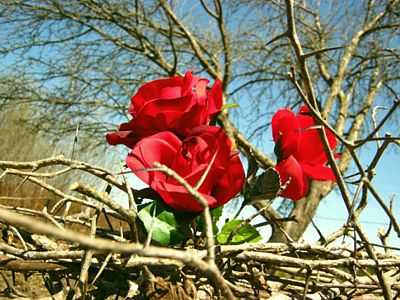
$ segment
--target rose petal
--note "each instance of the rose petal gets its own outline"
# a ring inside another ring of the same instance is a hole
[[[186,212],[199,212],[203,210],[203,209],[198,200],[197,200],[187,192],[186,188],[180,185],[175,185],[160,181],[156,183],[153,187],[160,195],[166,203],[166,204],[175,209],[179,211]],[[214,207],[216,204],[216,199],[210,195],[202,194],[202,195],[208,203],[210,207]]]
[[[218,202],[219,206],[223,205],[238,194],[242,188],[244,184],[245,180],[245,173],[237,151],[231,155],[229,162],[225,167],[225,169],[217,173],[216,174],[217,178],[216,184],[214,188],[214,195]]]
[[[207,102],[206,104],[207,96],[207,85],[209,82],[210,81],[204,78],[201,78],[196,85],[193,94],[195,100],[196,98],[196,102],[201,105],[205,108],[207,107]],[[204,110],[204,113],[206,113],[206,110]]]
[[[106,138],[109,143],[113,145],[122,144],[132,147],[142,138],[156,133],[162,131],[172,131],[181,138],[187,137],[192,128],[199,126],[206,125],[210,122],[211,117],[219,111],[222,105],[222,85],[221,80],[217,79],[210,90],[207,90],[208,79],[193,76],[193,69],[186,72],[184,77],[176,76],[171,78],[155,80],[148,83],[139,88],[138,92],[131,98],[131,104],[128,112],[134,117],[127,123],[122,123],[117,132],[111,134]]]
[[[208,101],[207,107],[208,107],[207,113],[208,113],[210,119],[212,117],[221,110],[223,101],[222,82],[219,78],[217,78],[214,83],[209,92]]]
[[[188,180],[186,177],[193,173],[204,172],[207,166],[211,159],[211,157],[203,158],[205,157],[199,157],[198,153],[208,149],[208,145],[201,138],[191,137],[184,140],[180,148],[176,154],[170,168],[177,172],[180,176]],[[198,178],[198,180],[201,176],[201,173]]]
[[[180,146],[181,142],[172,132],[162,132],[143,139],[138,143],[136,145],[128,155],[126,162],[128,167],[132,170],[147,168],[153,168],[155,161],[168,166],[171,165]],[[136,173],[136,174],[141,180],[150,185],[153,180],[165,180],[165,175],[159,171],[144,171]]]
[[[194,76],[193,73],[195,71],[191,70],[188,70],[185,74],[183,79],[182,96],[188,95],[192,95],[192,90],[195,85],[196,87],[196,85],[200,79],[200,77],[198,76]]]
[[[297,155],[295,156],[297,160],[302,162],[306,162],[310,164],[319,165],[327,163],[327,156],[326,156],[318,130],[315,128],[309,128],[315,126],[315,124],[312,116],[304,114],[308,112],[308,108],[305,106],[301,106],[300,112],[297,116],[297,118],[299,125],[302,130],[302,134],[301,138],[299,151]],[[325,129],[330,147],[330,149],[334,149],[337,145],[337,141],[334,135],[330,131]]]
[[[332,170],[330,167],[318,165],[313,165],[301,163],[301,167],[304,173],[310,178],[315,179],[321,181],[330,180],[336,183],[336,179]]]
[[[158,98],[148,101],[142,105],[142,106],[138,111],[136,116],[134,120],[137,122],[140,122],[139,117],[143,115],[149,116],[153,116],[153,117],[162,112],[166,112],[170,111],[175,112],[184,112],[189,110],[193,103],[192,95],[189,95],[170,99]]]
[[[284,110],[280,110],[275,113],[272,119],[272,128],[273,138],[276,144],[279,142],[283,153],[282,154],[283,158],[287,158],[291,155],[296,155],[299,150],[300,145],[301,133],[299,130],[299,125],[296,117],[294,113],[289,110],[285,109]]]
[[[129,114],[135,115],[140,108],[147,102],[156,99],[172,99],[180,97],[182,95],[183,79],[179,76],[169,78],[165,79],[161,79],[155,80],[145,84],[139,88],[137,93],[131,98],[131,105],[128,110]]]
[[[155,161],[162,163],[173,170],[182,177],[192,186],[198,186],[197,191],[207,199],[210,208],[221,206],[234,197],[241,189],[245,181],[245,174],[238,153],[230,151],[231,142],[222,129],[214,126],[199,126],[192,131],[193,135],[182,142],[176,135],[168,131],[163,132],[144,138],[135,145],[127,159],[127,166],[133,170],[153,167]],[[181,211],[197,212],[203,210],[199,204],[178,181],[159,171],[144,171],[136,173],[138,177],[159,193],[165,202],[172,207]],[[203,177],[206,171],[208,176]]]
[[[215,166],[220,166],[224,165],[228,162],[230,155],[232,146],[230,139],[226,135],[223,129],[219,127],[213,126],[199,126],[194,128],[190,131],[189,135],[194,136],[198,136],[205,140],[208,145],[210,149],[210,153],[214,153],[218,150],[218,155],[215,162]]]
[[[282,197],[288,198],[295,201],[299,200],[304,197],[305,197],[308,191],[308,184],[306,176],[303,172],[301,167],[297,160],[292,156],[291,156],[277,165],[276,164],[275,168],[278,172],[280,176],[281,184],[285,184],[290,177],[290,183],[280,195]]]
[[[121,144],[125,145],[130,148],[132,148],[134,144],[138,141],[138,138],[134,136],[133,138],[129,135],[133,132],[129,131],[117,131],[113,133],[111,133],[106,135],[106,139],[109,144],[112,145],[116,145]]]

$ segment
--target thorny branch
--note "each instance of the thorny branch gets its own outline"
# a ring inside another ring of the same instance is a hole
[[[152,270],[156,275],[165,268],[171,267],[180,269],[185,266],[199,270],[201,274],[191,274],[193,280],[199,280],[196,287],[201,288],[201,277],[209,277],[226,298],[242,297],[251,298],[254,293],[251,287],[255,284],[245,270],[241,272],[233,271],[232,267],[246,264],[251,261],[255,264],[252,268],[261,274],[269,282],[275,282],[279,287],[280,293],[311,293],[337,287],[349,292],[354,289],[360,292],[372,289],[378,291],[377,281],[383,274],[387,279],[387,285],[393,291],[400,291],[400,286],[397,282],[399,275],[394,275],[400,264],[400,258],[392,253],[377,253],[374,258],[360,248],[357,252],[348,244],[333,246],[299,243],[265,243],[215,246],[211,219],[206,217],[207,236],[208,247],[206,251],[194,248],[189,243],[181,250],[150,245],[144,249],[141,241],[131,243],[126,239],[114,239],[94,237],[103,231],[96,224],[97,217],[93,214],[90,222],[83,222],[92,232],[88,235],[44,223],[46,219],[41,212],[35,213],[30,209],[12,211],[5,207],[0,209],[0,218],[3,223],[11,225],[23,231],[23,237],[34,233],[64,242],[62,249],[39,251],[36,245],[29,244],[22,246],[0,243],[0,250],[6,260],[13,259],[4,265],[6,269],[17,271],[21,269],[44,273],[54,270],[62,271],[81,264],[87,267],[74,275],[82,281],[82,292],[90,292],[83,287],[90,282],[94,286],[102,280],[87,281],[90,276],[102,277],[125,266],[127,276],[132,272],[139,272],[143,266],[157,266],[158,270]],[[118,215],[123,222],[137,222],[133,211],[118,204],[106,193],[101,193],[87,184],[77,183],[72,186],[73,190],[91,198],[91,202],[85,201],[81,204],[102,211],[101,206],[106,205],[111,213]],[[32,166],[80,166],[84,163],[56,158],[27,163],[0,162],[3,168],[12,167],[21,170],[25,169],[32,170]],[[197,191],[170,169],[155,163],[156,168],[150,169],[164,172],[178,181],[206,208],[204,214],[208,214],[207,203]],[[351,270],[355,268],[379,268],[383,272],[353,277]],[[106,170],[102,170],[108,177],[103,179],[109,184],[119,188],[122,184],[113,173]],[[349,232],[345,228],[324,239],[326,243],[331,243]],[[275,276],[283,273],[308,278],[308,283],[290,280],[285,276]],[[99,168],[87,165],[81,170],[97,177]],[[260,285],[258,293],[270,293],[268,285]],[[54,220],[69,222],[70,218],[54,216]],[[226,262],[218,267],[214,262],[221,260]],[[31,177],[35,178],[35,172],[29,171]],[[108,256],[103,262],[103,253]],[[63,199],[69,195],[63,192]],[[43,173],[38,173],[38,177],[42,178]],[[117,234],[110,232],[107,237]],[[362,240],[363,246],[369,241]],[[240,284],[237,283],[238,278],[242,278]],[[61,176],[56,171],[54,176]],[[77,243],[80,249],[74,248]],[[312,270],[305,273],[301,270]],[[110,252],[114,258],[110,260]],[[340,282],[334,279],[340,277]],[[384,246],[391,250],[389,245]]]
[[[358,234],[364,242],[367,253],[376,263],[376,271],[385,299],[392,299],[392,292],[390,284],[389,286],[387,276],[380,267],[376,253],[356,216],[352,212],[352,202],[347,188],[333,154],[329,147],[329,143],[325,131],[320,128],[319,133],[330,165],[335,175],[340,192],[350,215],[352,216],[352,222]],[[321,114],[318,107],[314,90],[308,71],[306,63],[306,58],[303,54],[302,47],[297,36],[294,14],[294,5],[293,0],[285,0],[286,5],[287,21],[288,25],[287,34],[291,42],[292,47],[295,51],[296,57],[302,77],[303,84],[306,92],[302,97],[312,113],[318,125],[322,123]],[[360,172],[365,173],[353,148],[349,150],[358,167]],[[379,17],[376,17],[373,22],[378,22],[379,19],[383,15],[379,15]],[[299,92],[301,90],[299,86],[296,86]],[[373,26],[374,25],[369,23],[367,27]],[[344,70],[347,66],[346,64],[343,66]],[[337,96],[331,94],[330,97]],[[374,136],[375,130],[371,136]],[[394,107],[397,107],[396,103]],[[390,112],[394,111],[395,108]]]

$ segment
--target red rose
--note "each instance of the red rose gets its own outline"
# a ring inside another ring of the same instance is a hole
[[[327,157],[322,144],[318,131],[314,128],[315,124],[312,116],[308,114],[308,107],[302,106],[299,113],[296,115],[288,109],[280,110],[276,112],[272,119],[272,128],[273,138],[276,144],[276,150],[278,158],[278,164],[275,168],[280,173],[281,179],[281,183],[285,183],[290,176],[291,182],[280,196],[289,198],[293,200],[299,200],[307,194],[308,188],[307,178],[310,178],[323,181],[328,180],[336,181],[335,177],[331,169],[325,165],[327,161]],[[337,140],[333,133],[326,129],[324,129],[328,139],[330,149],[334,149],[337,145]]]
[[[152,168],[155,161],[167,166],[176,172],[187,181],[190,185],[195,186],[212,163],[208,173],[198,190],[208,202],[210,208],[215,208],[223,205],[235,196],[241,189],[245,180],[244,170],[237,151],[231,151],[231,142],[222,129],[214,126],[200,126],[192,130],[187,138],[182,141],[173,133],[166,131],[144,138],[137,143],[128,156],[126,161],[129,168],[133,170],[145,168]],[[191,196],[184,187],[175,180],[160,171],[145,171],[136,173],[139,178],[160,194],[164,201],[170,206],[179,211],[188,212],[200,212],[202,208],[198,201]]]
[[[282,197],[289,198],[293,200],[298,200],[302,198],[307,194],[308,190],[308,185],[307,178],[304,173],[299,163],[293,156],[289,156],[286,160],[281,161],[275,168],[278,172],[280,176],[281,184],[285,184],[290,177],[290,183],[280,195]]]
[[[131,99],[131,104],[127,112],[134,117],[128,123],[124,123],[120,125],[117,132],[106,135],[108,143],[112,145],[123,144],[131,148],[142,138],[163,131],[171,131],[180,137],[187,137],[192,128],[203,125],[208,125],[212,117],[219,112],[222,106],[222,89],[221,80],[217,79],[211,89],[207,89],[208,80],[207,79],[192,75],[193,71],[188,71],[183,78],[179,76],[152,81],[142,86],[138,91]]]

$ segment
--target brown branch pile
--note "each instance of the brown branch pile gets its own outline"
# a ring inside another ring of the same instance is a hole
[[[355,228],[353,223],[347,224],[331,235],[314,244],[296,243],[264,243],[233,245],[215,245],[212,229],[212,223],[206,203],[179,175],[162,165],[155,165],[182,183],[203,205],[206,225],[208,229],[203,243],[187,242],[179,247],[163,247],[150,244],[136,215],[135,200],[152,196],[145,190],[138,191],[131,188],[125,179],[124,174],[116,175],[105,169],[60,156],[32,162],[0,161],[0,169],[4,170],[1,176],[16,175],[37,185],[55,195],[59,199],[51,209],[37,210],[15,206],[1,206],[0,215],[3,231],[3,240],[0,244],[2,276],[8,284],[7,295],[22,295],[3,272],[30,274],[37,273],[42,274],[50,294],[64,299],[72,295],[99,299],[112,296],[133,297],[139,299],[210,299],[214,297],[254,299],[266,299],[274,295],[296,295],[305,299],[323,299],[337,296],[348,297],[365,294],[384,295],[381,282],[383,280],[394,297],[400,293],[400,257],[394,254],[399,248],[388,246],[385,242],[386,233],[381,234],[384,251],[375,251],[374,245],[368,244],[351,230]],[[51,178],[73,171],[79,170],[102,179],[108,185],[122,190],[130,200],[128,208],[123,207],[106,192],[100,192],[87,184],[76,183],[71,186],[72,192],[62,191],[45,181]],[[82,211],[74,213],[69,212],[69,203],[79,203]],[[341,240],[343,236],[354,237],[354,244],[332,243]],[[398,225],[395,219],[391,226],[398,234]],[[63,168],[55,171],[43,171],[55,166]],[[367,251],[367,246],[374,251],[374,259]],[[99,224],[101,219],[106,219],[106,226]]]

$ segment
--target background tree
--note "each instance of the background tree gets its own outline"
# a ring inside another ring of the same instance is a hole
[[[302,101],[287,74],[292,73],[309,96],[302,66],[298,62],[299,53],[295,53],[285,32],[288,27],[286,9],[283,1],[132,1],[66,1],[58,0],[22,1],[0,1],[0,23],[2,28],[0,52],[3,56],[2,78],[16,89],[1,93],[1,107],[13,106],[17,102],[35,103],[37,113],[29,120],[33,127],[58,134],[75,131],[78,121],[81,129],[92,136],[91,147],[104,143],[104,134],[114,130],[115,126],[125,115],[128,100],[139,85],[154,78],[183,74],[188,68],[207,74],[211,78],[221,77],[227,102],[240,104],[229,114],[226,110],[219,115],[219,122],[238,142],[239,148],[246,157],[253,157],[261,168],[268,168],[275,162],[268,154],[273,151],[267,145],[271,115],[279,108],[298,106]],[[397,29],[399,25],[398,0],[386,1],[332,1],[321,3],[317,1],[301,1],[296,4],[295,20],[300,41],[305,53],[310,79],[324,116],[337,132],[350,141],[358,140],[371,126],[368,117],[375,105],[389,105],[397,97],[398,71]],[[298,223],[285,222],[280,226],[292,239],[298,240],[307,227],[320,202],[334,187],[330,182],[312,182],[308,198],[289,205],[288,215],[297,217]],[[351,153],[344,147],[339,167],[343,174],[350,167]],[[287,238],[275,225],[271,240],[281,241]],[[277,211],[270,209],[265,212],[267,218],[281,218]],[[256,207],[261,208],[269,205],[268,201],[257,201]],[[24,89],[24,97],[18,96],[17,89]]]

